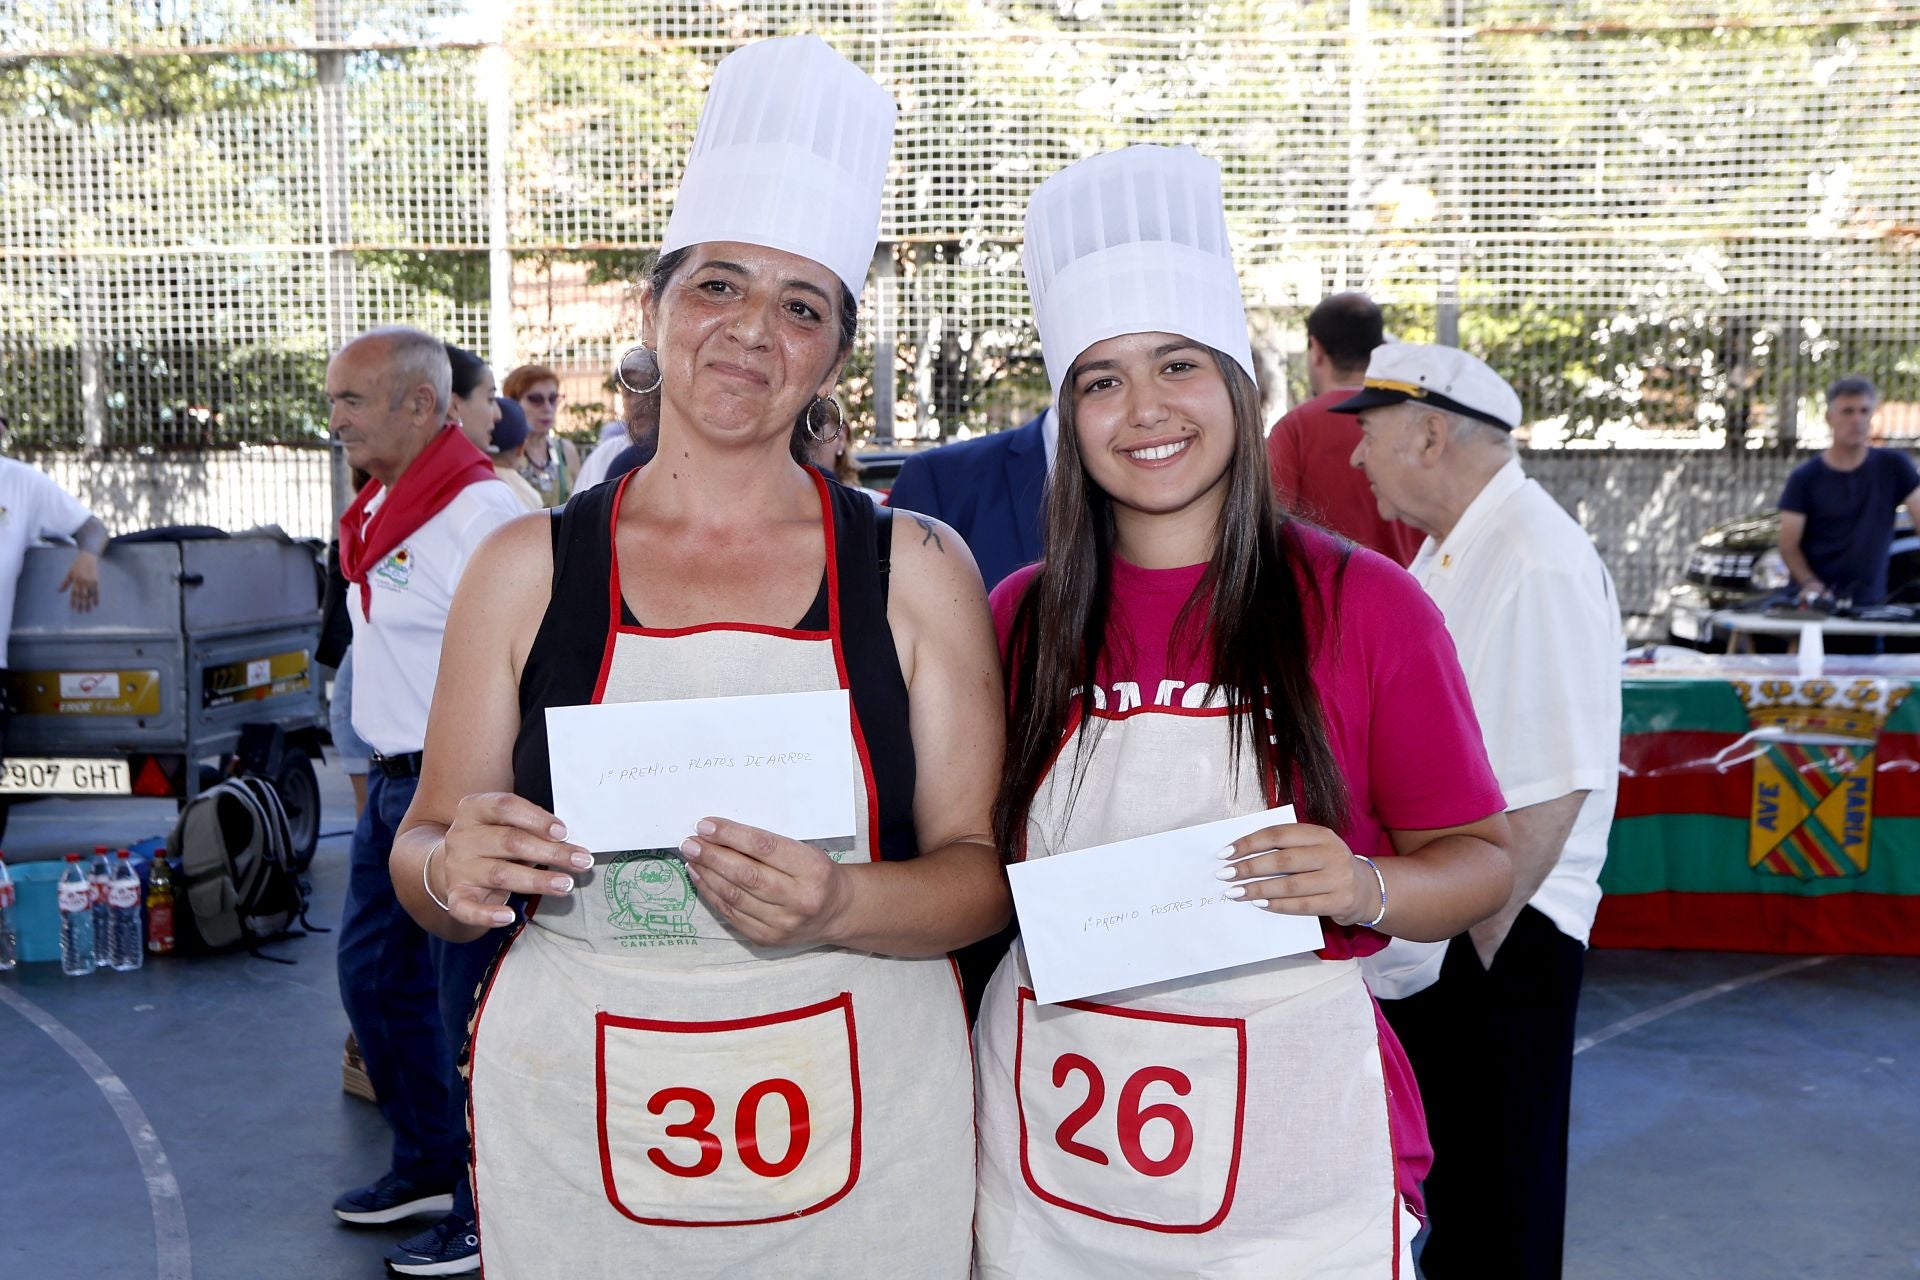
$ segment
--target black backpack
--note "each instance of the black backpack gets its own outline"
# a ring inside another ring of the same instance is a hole
[[[176,888],[176,927],[183,949],[213,951],[245,948],[259,956],[259,944],[280,936],[301,936],[294,924],[310,928],[305,918],[308,888],[293,869],[291,832],[282,803],[271,785],[256,776],[232,777],[199,794],[183,808],[167,842],[167,855],[181,867]]]

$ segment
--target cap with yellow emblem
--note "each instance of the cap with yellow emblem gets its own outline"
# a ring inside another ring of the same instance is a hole
[[[1390,343],[1373,350],[1361,391],[1330,408],[1335,413],[1356,414],[1366,409],[1413,401],[1428,407],[1461,414],[1511,432],[1521,423],[1522,403],[1513,388],[1487,364],[1465,351],[1442,345]]]

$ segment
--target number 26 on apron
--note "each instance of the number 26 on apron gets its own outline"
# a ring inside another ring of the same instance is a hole
[[[1202,1276],[1378,1280],[1399,1275],[1401,1221],[1375,1013],[1355,963],[1298,956],[1050,1007],[1035,1001],[1022,947],[1016,943],[988,986],[976,1031],[979,1162],[975,1274],[984,1280]],[[1229,771],[1229,710],[1148,707],[1120,713],[1097,711],[1091,750],[1080,750],[1085,725],[1073,724],[1030,812],[1026,857],[1043,856],[1254,812],[1271,803],[1250,762]],[[1076,758],[1086,770],[1069,812],[1066,804]]]

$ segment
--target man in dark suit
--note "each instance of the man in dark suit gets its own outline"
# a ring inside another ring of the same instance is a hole
[[[1042,549],[1041,510],[1050,463],[1048,411],[1017,428],[949,445],[907,459],[899,471],[888,500],[890,507],[938,518],[959,533],[972,552],[989,591],[1017,568],[1039,559]]]

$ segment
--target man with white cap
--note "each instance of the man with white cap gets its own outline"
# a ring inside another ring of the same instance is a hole
[[[1510,888],[1500,802],[1438,612],[1397,565],[1283,513],[1270,483],[1244,308],[1230,248],[1218,166],[1192,149],[1139,146],[1083,160],[1044,182],[1028,206],[1024,263],[1061,426],[1043,562],[1013,574],[992,593],[1013,699],[996,837],[1013,858],[1107,858],[1098,846],[1152,835],[1197,877],[1174,904],[1138,900],[1203,932],[1261,925],[1251,912],[1319,917],[1318,951],[1141,984],[1056,1004],[1020,940],[989,983],[977,1024],[980,1153],[976,1273],[981,1280],[1180,1279],[1195,1276],[1370,1280],[1409,1274],[1425,1132],[1409,1068],[1371,1000],[1355,960],[1394,934],[1443,939],[1497,908]],[[1088,936],[1070,904],[1022,918],[1024,938]],[[1210,824],[1232,820],[1246,835],[1225,848]]]
[[[1504,909],[1445,945],[1396,942],[1366,963],[1371,981],[1414,1064],[1429,1116],[1435,1156],[1426,1187],[1433,1228],[1421,1262],[1427,1277],[1558,1277],[1561,1269],[1574,1017],[1617,788],[1622,636],[1614,585],[1589,538],[1544,489],[1523,474],[1511,434],[1521,418],[1520,398],[1496,372],[1468,353],[1442,346],[1391,344],[1374,351],[1362,389],[1334,409],[1359,416],[1363,436],[1351,461],[1366,472],[1384,516],[1405,521],[1429,535],[1409,569],[1441,609],[1457,647],[1488,752],[1508,806],[1516,884]]]
[[[1002,927],[1009,912],[1004,874],[987,832],[1002,731],[990,622],[977,572],[962,543],[943,525],[894,540],[891,518],[865,496],[799,465],[789,448],[797,430],[824,442],[840,427],[833,394],[857,329],[857,301],[875,245],[896,109],[887,92],[818,38],[795,36],[746,45],[717,66],[662,248],[641,292],[642,346],[620,371],[658,425],[656,460],[489,539],[455,606],[419,793],[391,862],[395,888],[422,926],[454,942],[515,919],[510,894],[536,900],[480,995],[469,1038],[475,1189],[485,1271],[517,1280],[613,1280],[630,1276],[959,1277],[967,1272],[972,1216],[972,1084],[965,1016],[947,952]],[[733,729],[727,754],[633,756],[733,781],[733,795],[774,786],[747,749],[775,751],[761,695],[837,694],[818,729],[844,737],[846,835],[821,841],[745,826],[725,811],[689,820],[677,848],[635,831],[623,853],[573,844],[555,806],[549,709],[702,699],[702,714]]]

